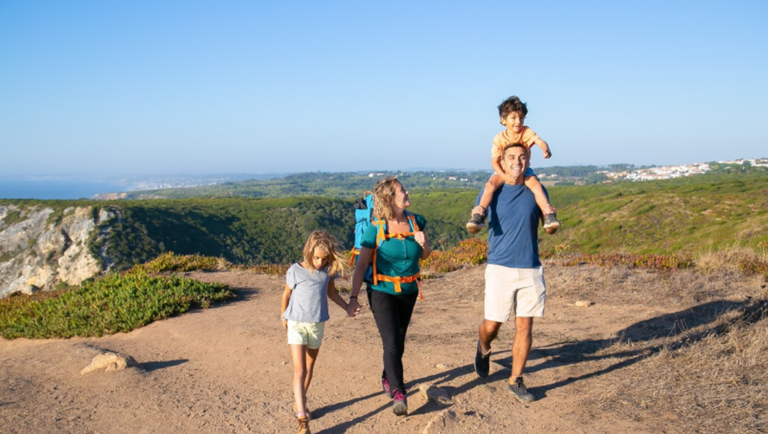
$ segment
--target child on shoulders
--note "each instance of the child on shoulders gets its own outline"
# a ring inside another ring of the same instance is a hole
[[[504,171],[501,160],[504,147],[512,143],[522,143],[528,151],[528,157],[530,162],[530,148],[535,145],[541,148],[545,159],[550,158],[552,154],[547,143],[543,140],[531,129],[524,125],[524,119],[528,112],[527,107],[517,96],[511,96],[498,106],[500,122],[506,129],[495,136],[493,140],[492,153],[492,166],[495,172],[490,178],[486,184],[479,206],[486,211],[492,200],[494,192],[506,182],[509,177]],[[544,216],[544,229],[552,228],[556,229],[560,227],[560,222],[556,219],[555,208],[550,204],[541,184],[532,169],[528,167],[525,173],[525,185],[534,194],[536,201]],[[466,226],[468,231],[473,234],[478,233],[485,225],[485,214],[473,214]]]

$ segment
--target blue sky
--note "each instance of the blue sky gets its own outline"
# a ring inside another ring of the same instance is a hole
[[[507,95],[519,95],[530,109],[526,122],[552,147],[553,159],[546,160],[534,149],[532,166],[626,163],[668,165],[737,158],[768,157],[768,109],[768,1],[650,1],[426,2],[374,1],[46,1],[0,0],[0,172],[3,176],[252,173],[430,168],[490,168],[490,139],[500,130],[496,107]]]

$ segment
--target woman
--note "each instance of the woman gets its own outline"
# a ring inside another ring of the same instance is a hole
[[[374,189],[374,223],[367,228],[363,236],[359,258],[353,277],[348,313],[353,316],[360,311],[358,297],[367,267],[373,262],[373,283],[368,283],[368,300],[382,339],[384,371],[382,377],[382,386],[386,395],[393,399],[393,412],[398,416],[407,414],[406,392],[404,387],[402,358],[407,329],[419,291],[418,282],[419,260],[429,257],[431,250],[424,229],[426,225],[424,218],[406,211],[410,204],[408,193],[395,177],[387,177],[377,183]]]

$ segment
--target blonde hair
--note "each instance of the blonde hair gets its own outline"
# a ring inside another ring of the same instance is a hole
[[[395,191],[396,185],[401,184],[396,176],[389,176],[377,182],[374,188],[373,195],[374,206],[373,215],[380,219],[390,219],[394,218],[394,212],[391,205],[392,198],[395,196]]]
[[[320,249],[328,253],[328,260],[325,266],[328,267],[328,274],[331,275],[345,271],[347,267],[346,261],[339,251],[339,243],[335,237],[326,231],[322,230],[315,230],[309,236],[303,248],[303,256],[305,263],[309,265],[310,272],[313,273],[315,269],[313,262],[313,257],[315,249]]]

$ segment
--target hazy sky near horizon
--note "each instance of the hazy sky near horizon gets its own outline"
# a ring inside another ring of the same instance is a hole
[[[529,103],[526,123],[550,144],[554,158],[544,161],[540,150],[534,149],[532,167],[620,163],[669,165],[738,158],[768,157],[768,51],[768,2],[763,0],[618,2],[614,1],[324,1],[44,1],[0,0],[0,176],[261,173],[429,168],[490,169],[490,139],[500,131],[496,106],[511,94]]]

